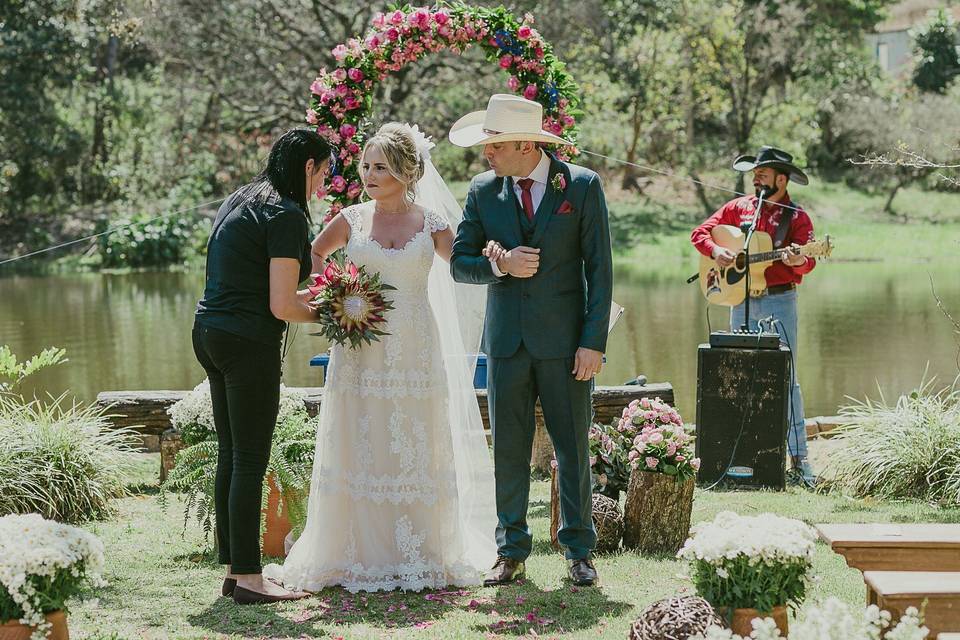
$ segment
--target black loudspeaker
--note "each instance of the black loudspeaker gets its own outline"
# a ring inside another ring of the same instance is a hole
[[[695,450],[702,463],[697,478],[700,486],[723,486],[727,488],[769,488],[779,490],[785,489],[785,462],[791,377],[791,352],[785,345],[775,349],[737,348],[717,348],[703,343],[698,350],[698,381]]]

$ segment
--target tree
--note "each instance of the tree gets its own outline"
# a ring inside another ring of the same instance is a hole
[[[923,91],[939,93],[944,93],[949,84],[960,75],[960,55],[957,50],[958,34],[957,28],[952,18],[944,9],[939,9],[928,24],[914,35],[914,53],[916,61],[913,78],[915,85]]]

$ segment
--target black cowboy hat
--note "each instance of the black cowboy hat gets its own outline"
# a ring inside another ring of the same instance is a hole
[[[783,150],[769,146],[761,147],[757,156],[743,155],[737,157],[733,164],[733,169],[742,172],[747,172],[759,167],[770,167],[781,170],[789,175],[790,180],[800,185],[807,185],[809,181],[807,175],[793,163],[793,156]]]

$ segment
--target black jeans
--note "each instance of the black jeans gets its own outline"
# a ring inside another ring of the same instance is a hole
[[[196,357],[205,370],[209,379],[213,412],[218,441],[218,456],[215,483],[216,532],[220,564],[232,564],[231,571],[236,574],[261,574],[260,531],[261,501],[263,481],[270,454],[272,437],[278,413],[281,358],[281,344],[269,345],[195,323],[193,330],[193,344]]]

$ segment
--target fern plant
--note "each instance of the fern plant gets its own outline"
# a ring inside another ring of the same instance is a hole
[[[313,463],[316,432],[316,420],[309,417],[306,411],[299,411],[281,420],[275,427],[262,495],[262,528],[270,489],[270,482],[275,483],[281,495],[281,507],[286,506],[289,519],[295,535],[299,535],[305,523],[307,502]],[[184,530],[188,525],[192,517],[202,529],[206,541],[214,528],[215,516],[214,493],[218,448],[214,435],[205,440],[191,445],[178,452],[174,467],[161,487],[160,505],[167,506],[167,492],[182,492],[184,496]]]

